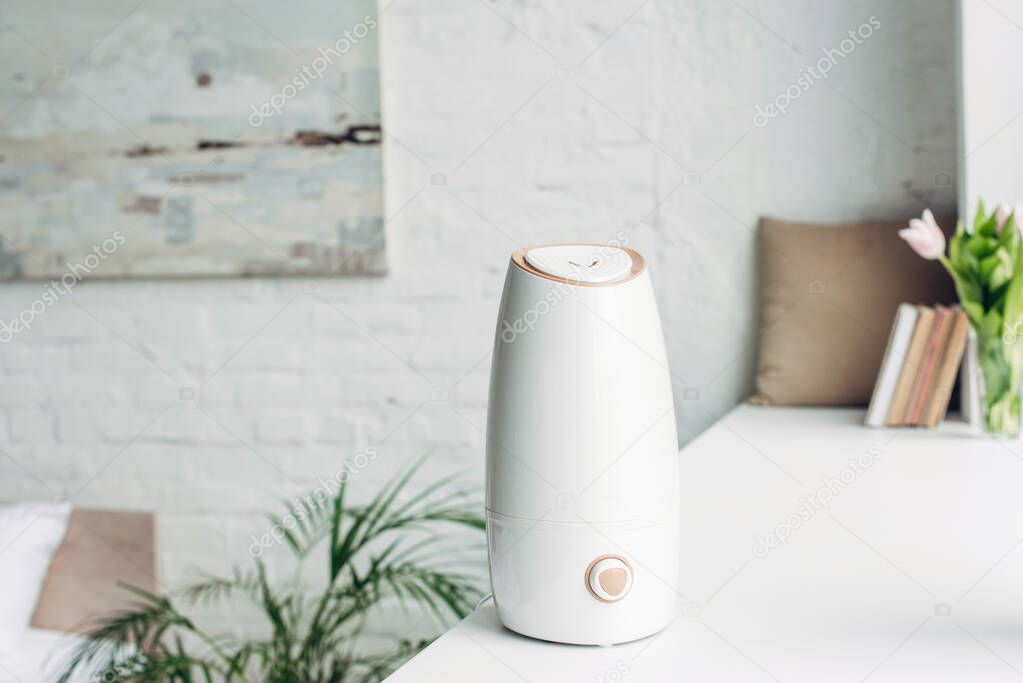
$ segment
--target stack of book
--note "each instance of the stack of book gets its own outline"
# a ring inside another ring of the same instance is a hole
[[[963,357],[970,325],[966,315],[959,307],[929,306],[901,304],[897,312],[872,398],[866,415],[866,424],[870,426],[911,426],[934,427],[944,418]]]

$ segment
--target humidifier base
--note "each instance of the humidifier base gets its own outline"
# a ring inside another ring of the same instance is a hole
[[[591,645],[617,644],[640,639],[661,631],[676,618],[679,595],[675,587],[678,567],[677,522],[598,524],[525,520],[487,511],[487,522],[493,591],[499,619],[508,629],[533,638],[560,643]]]

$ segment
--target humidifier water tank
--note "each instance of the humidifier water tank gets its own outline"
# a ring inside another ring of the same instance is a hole
[[[631,249],[580,244],[531,247],[513,254],[503,290],[493,353],[487,428],[487,530],[491,580],[499,619],[511,630],[540,639],[577,644],[611,644],[638,639],[661,630],[674,619],[677,607],[678,535],[677,439],[673,397],[660,320],[643,256]]]

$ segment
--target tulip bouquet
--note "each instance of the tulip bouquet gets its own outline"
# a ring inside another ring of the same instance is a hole
[[[1012,210],[1004,204],[988,215],[981,200],[970,229],[960,220],[954,234],[948,241],[946,254],[946,238],[930,210],[925,210],[921,218],[911,220],[909,227],[899,233],[921,257],[940,262],[953,278],[960,302],[976,334],[979,364],[983,377],[984,425],[989,434],[1018,435],[1020,428],[1020,382],[1023,369],[1023,241],[1017,219],[1023,209]]]

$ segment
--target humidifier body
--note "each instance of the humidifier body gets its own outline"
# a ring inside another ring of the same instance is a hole
[[[525,635],[554,642],[607,645],[642,638],[663,629],[676,616],[679,548],[676,420],[660,318],[643,258],[634,250],[595,245],[553,245],[520,250],[512,256],[501,302],[492,361],[487,438],[487,534],[492,586],[499,618],[506,627]]]

